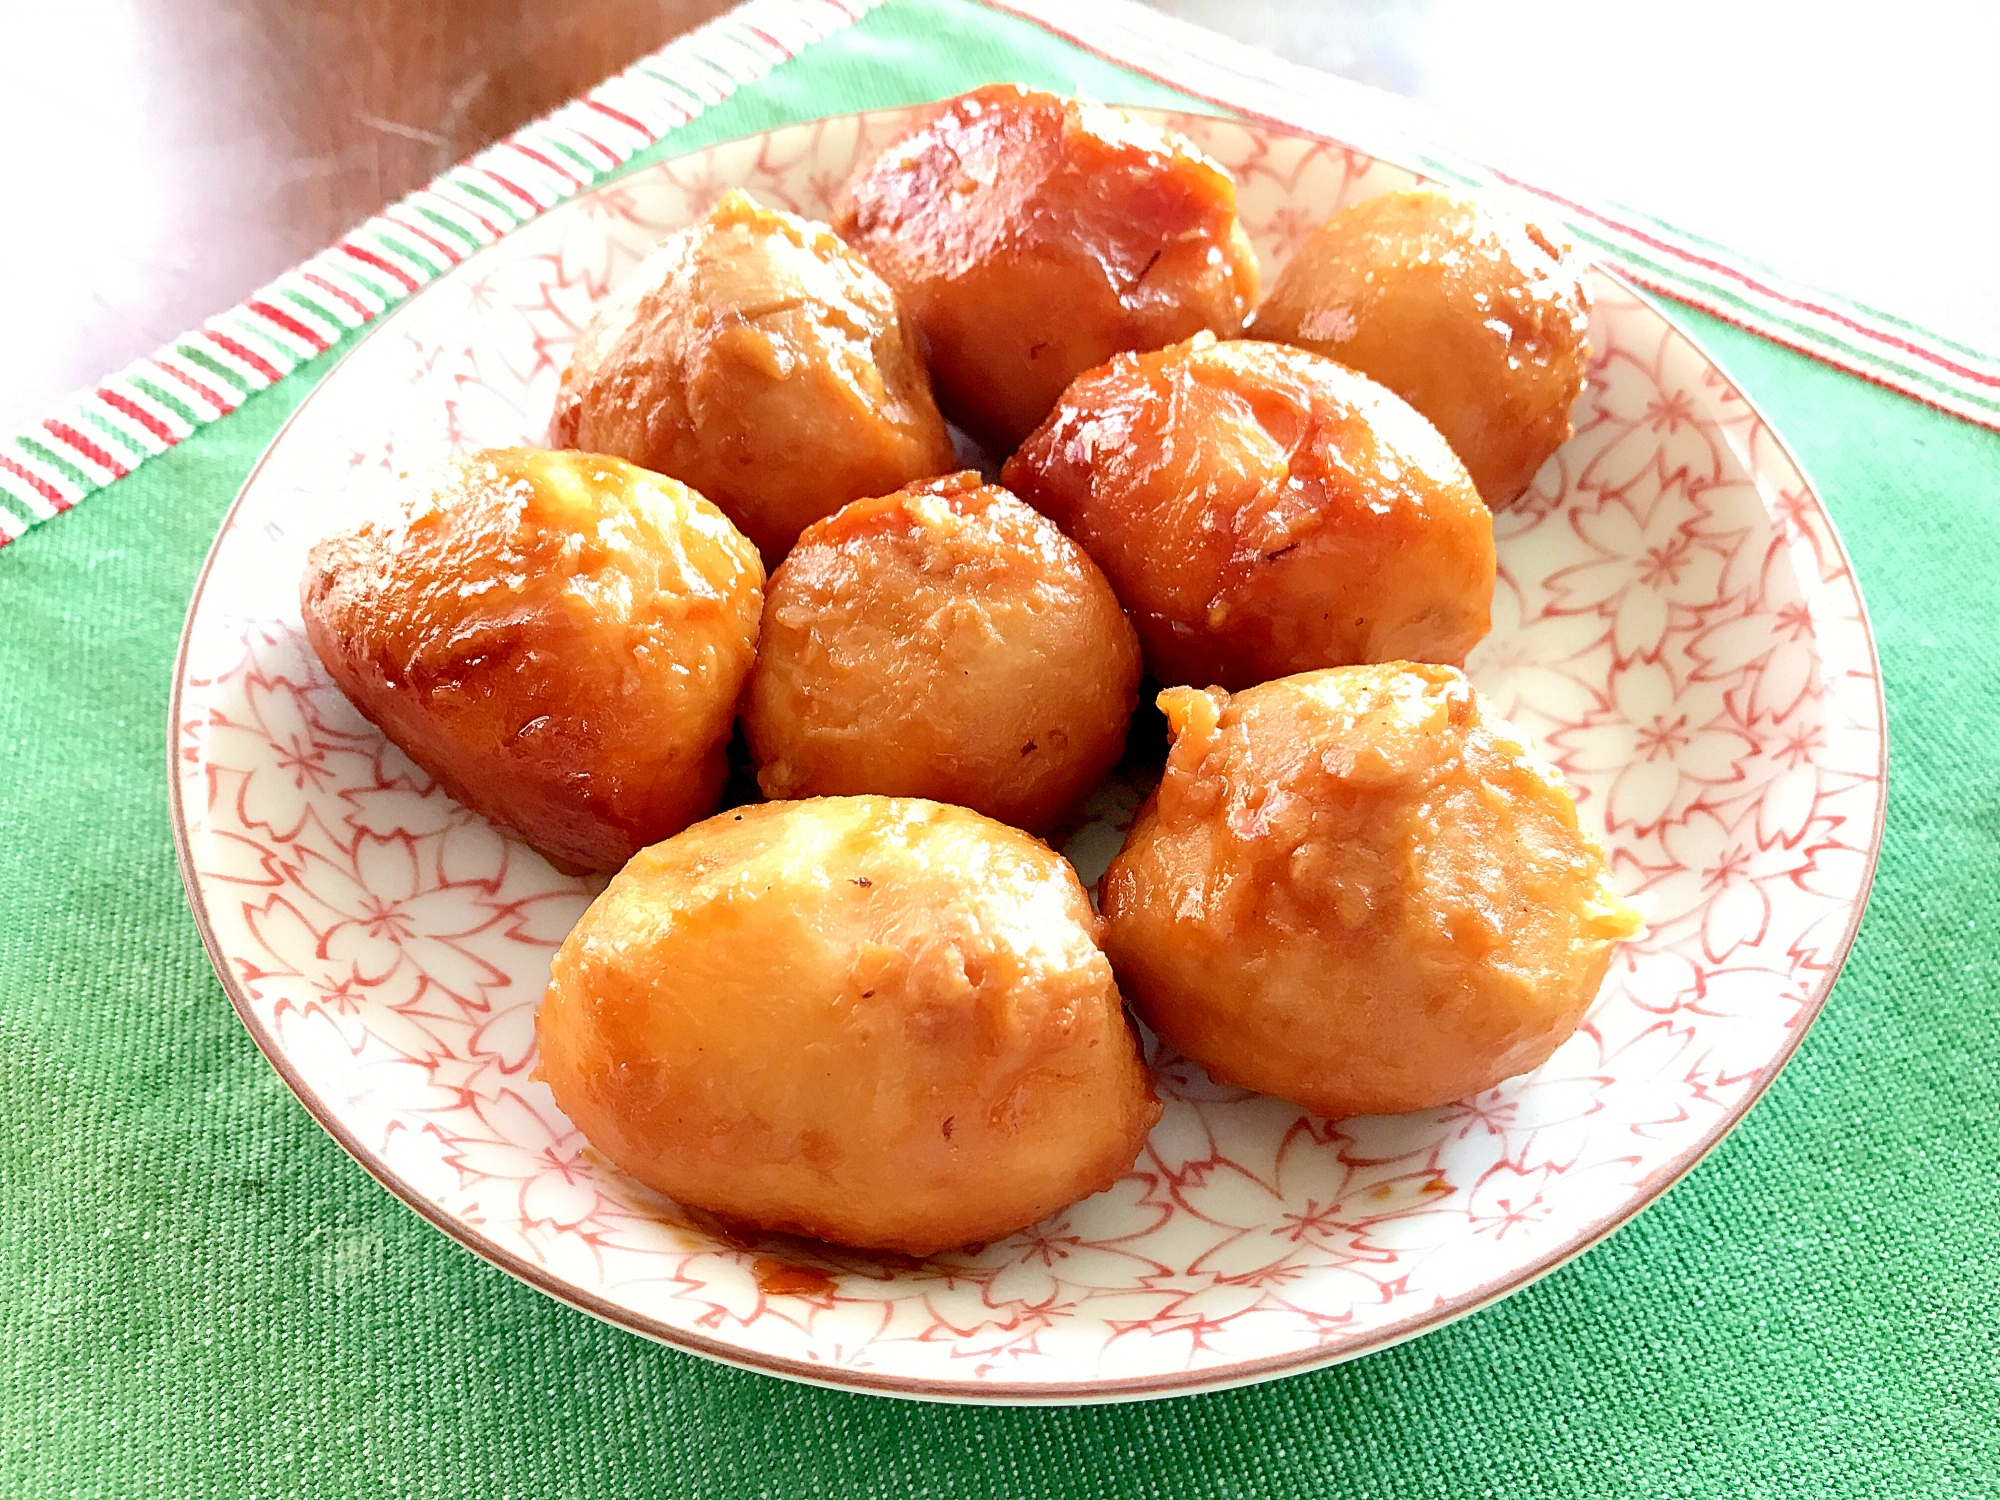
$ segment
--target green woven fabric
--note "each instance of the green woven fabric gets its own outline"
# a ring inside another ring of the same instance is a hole
[[[921,1406],[809,1389],[715,1366],[594,1323],[478,1262],[397,1204],[310,1122],[248,1040],[211,972],[180,893],[166,813],[166,705],[175,640],[202,555],[242,476],[333,353],[0,554],[0,829],[0,1487],[5,1496],[832,1496],[1973,1495],[2000,1492],[2000,937],[2000,439],[1694,314],[1688,321],[1788,436],[1843,529],[1869,600],[1884,663],[1894,750],[1886,843],[1871,914],[1823,1017],[1764,1102],[1688,1181],[1609,1243],[1492,1309],[1362,1362],[1251,1389],[1136,1407],[1005,1411]],[[898,0],[676,134],[675,151],[806,116],[925,97],[1000,76],[1145,101],[1165,92],[961,0]]]

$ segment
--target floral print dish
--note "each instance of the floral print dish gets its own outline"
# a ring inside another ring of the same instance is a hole
[[[1580,1030],[1536,1071],[1437,1110],[1335,1122],[1229,1087],[1155,1045],[1149,1060],[1166,1111],[1131,1172],[1108,1190],[985,1248],[918,1259],[847,1254],[792,1240],[749,1241],[640,1187],[596,1158],[535,1076],[534,1017],[556,948],[601,881],[567,876],[453,801],[342,698],[305,643],[295,584],[312,541],[371,505],[372,480],[474,448],[542,441],[576,330],[653,244],[740,187],[763,205],[824,219],[850,171],[909,121],[896,110],[791,127],[647,167],[545,214],[455,269],[392,316],[312,392],[252,474],[217,540],[188,617],[170,710],[174,824],[190,898],[226,989],[256,1041],[318,1119],[375,1175],[440,1229],[542,1290],[644,1335],[743,1366],[829,1385],[935,1399],[1014,1402],[1134,1399],[1242,1383],[1350,1358],[1419,1334],[1526,1284],[1625,1222],[1694,1165],[1748,1109],[1796,1047],[1830,989],[1862,911],[1879,842],[1886,741],[1875,654],[1853,575],[1826,513],[1776,435],[1701,349],[1619,279],[1590,271],[1592,357],[1572,436],[1496,521],[1494,628],[1466,662],[1471,681],[1562,770],[1648,933],[1624,945]],[[1254,124],[1161,115],[1229,169],[1266,280],[1312,228],[1342,206],[1417,181],[1410,172],[1320,140]],[[1064,848],[1090,882],[1114,853],[1139,791],[1112,781]]]

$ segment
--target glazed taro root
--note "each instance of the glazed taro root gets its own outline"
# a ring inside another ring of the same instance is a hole
[[[1123,750],[1141,671],[1138,642],[1110,586],[1091,559],[1049,521],[1003,489],[965,472],[853,504],[807,529],[768,587],[761,642],[743,719],[764,794],[774,798],[868,792],[924,797],[965,806],[1032,831],[1045,828],[1102,780]]]
[[[915,330],[881,278],[825,226],[760,208],[741,192],[731,192],[701,221],[664,239],[585,326],[561,383],[551,433],[556,445],[616,455],[688,483],[721,508],[775,565],[804,526],[845,504],[954,467],[953,446],[933,400]]]
[[[614,869],[635,852],[714,810],[723,785],[734,708],[755,654],[764,576],[755,550],[717,509],[679,483],[607,457],[508,449],[471,454],[404,480],[400,515],[323,538],[311,551],[300,589],[306,635],[331,677],[357,708],[464,804],[508,827],[565,870]]]
[[[1571,1034],[1602,983],[1615,943],[1639,930],[1638,915],[1611,890],[1602,853],[1579,827],[1570,791],[1453,669],[1393,662],[1300,674],[1236,694],[1175,688],[1160,695],[1174,737],[1164,778],[1101,884],[1107,947],[1127,997],[1163,1039],[1225,1082],[1274,1094],[1325,1116],[1410,1111],[1464,1097],[1539,1065]]]
[[[1217,342],[1206,334],[1166,350],[1121,357],[1079,378],[1003,470],[1004,482],[1078,541],[1102,568],[1137,625],[1148,666],[1160,681],[1237,688],[1312,668],[1405,658],[1458,665],[1487,631],[1495,570],[1491,516],[1457,459],[1433,427],[1401,400],[1365,377],[1306,351],[1258,341]]]
[[[542,1073],[561,1108],[600,1153],[650,1187],[733,1222],[860,1247],[920,1254],[999,1237],[1113,1183],[1129,1168],[1160,1111],[1080,884],[1067,863],[1031,837],[966,810],[917,800],[865,797],[758,804],[720,815],[636,856],[588,909],[560,949],[537,1021]]]
[[[1345,209],[1313,233],[1288,263],[1252,322],[1253,336],[1299,345],[1337,360],[1385,384],[1431,420],[1459,455],[1485,499],[1496,508],[1515,500],[1572,430],[1570,413],[1588,372],[1588,301],[1581,260],[1560,237],[1502,210],[1432,188],[1384,194]]]
[[[1073,378],[1124,350],[1155,349],[1205,330],[1233,337],[1255,301],[1258,269],[1248,241],[1237,222],[1233,179],[1182,136],[1118,111],[1009,85],[993,85],[947,102],[854,176],[834,224],[898,292],[925,336],[932,375],[946,410],[1001,453],[1010,450],[1040,421]]]

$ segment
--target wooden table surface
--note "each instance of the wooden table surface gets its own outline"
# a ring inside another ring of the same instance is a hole
[[[718,0],[0,0],[0,182],[12,232],[0,235],[0,283],[10,294],[0,362],[0,432],[222,309],[452,163],[729,6]],[[1593,0],[1153,0],[1159,7],[1300,60],[1409,95],[1526,160],[1556,161],[1593,191],[1645,207],[1806,280],[1844,291],[1977,345],[2000,348],[2000,94],[1990,80],[2000,49],[2000,8],[1985,0],[1903,0],[1889,26],[1806,25],[1784,0],[1680,0],[1669,23],[1658,6],[1601,6]]]

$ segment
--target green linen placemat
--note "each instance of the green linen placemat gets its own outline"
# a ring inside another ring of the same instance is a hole
[[[234,1020],[185,910],[166,820],[166,700],[176,639],[195,574],[229,499],[282,420],[356,335],[307,342],[266,381],[211,344],[180,357],[230,415],[166,390],[186,412],[107,384],[179,441],[67,426],[114,462],[83,456],[14,460],[75,508],[0,547],[0,825],[9,831],[0,884],[0,1494],[28,1496],[805,1496],[1970,1495],[2000,1491],[2000,1123],[2000,437],[1706,316],[1686,319],[1788,438],[1844,531],[1874,615],[1894,740],[1886,841],[1872,910],[1824,1015],[1767,1098],[1689,1179],[1607,1244],[1486,1312],[1361,1362],[1256,1388],[1135,1407],[1006,1411],[920,1406],[793,1386],[653,1346],[556,1304],[470,1257],[399,1206],[310,1122]],[[1001,77],[1148,103],[1178,96],[1032,24],[961,0],[894,0],[797,47],[713,31],[681,124],[654,155],[840,110],[915,101]],[[764,33],[805,6],[766,0],[748,18]],[[653,132],[636,91],[618,111]]]

